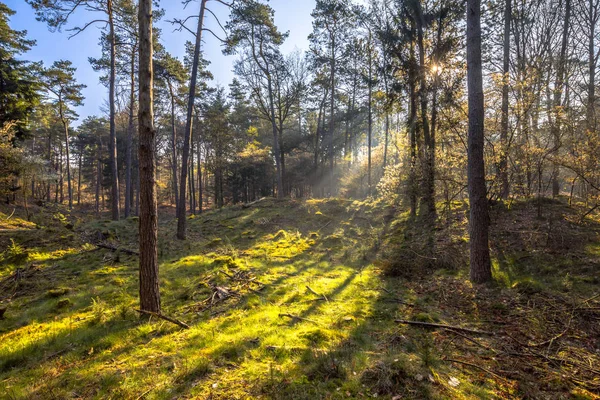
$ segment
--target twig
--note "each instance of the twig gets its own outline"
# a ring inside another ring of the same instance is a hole
[[[7,221],[11,219],[14,214],[15,214],[16,208],[14,208],[11,214],[7,217],[6,218]]]
[[[445,361],[461,364],[473,367],[474,368],[478,369],[487,373],[495,377],[500,379],[505,380],[505,378],[483,367],[467,362],[459,360],[451,359],[445,359]]]
[[[469,341],[489,351],[491,351],[496,354],[498,354],[498,352],[492,348],[481,343],[461,333],[459,332],[461,331],[452,330],[451,332],[456,335],[461,337],[468,341]]]
[[[280,316],[278,317],[287,317],[292,319],[293,320],[300,320],[313,323],[317,325],[321,325],[318,322],[313,320],[301,317],[296,315],[286,313],[282,313],[278,315]]]
[[[452,330],[467,332],[475,334],[486,335],[494,335],[494,333],[492,332],[478,330],[449,325],[434,323],[429,323],[417,321],[399,320],[395,320],[396,323],[411,325],[430,327],[441,328],[445,329]]]
[[[326,302],[330,302],[329,301],[325,294],[321,294],[313,290],[310,286],[306,285],[307,290],[309,291],[313,294],[324,299]]]
[[[149,311],[147,311],[139,309],[134,309],[135,311],[139,313],[157,317],[177,325],[185,329],[190,329],[190,326],[183,322],[166,316],[162,314]]]

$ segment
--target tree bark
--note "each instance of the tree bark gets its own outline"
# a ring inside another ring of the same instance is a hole
[[[66,164],[67,178],[68,200],[68,204],[70,210],[73,206],[73,196],[71,180],[70,156],[69,145],[69,137],[68,122],[65,117],[63,107],[62,98],[59,98],[59,109],[60,117],[64,130],[65,146]],[[61,189],[61,203],[62,201],[62,187]]]
[[[152,0],[139,0],[139,105],[138,119],[139,133],[139,162],[140,196],[139,237],[139,272],[140,286],[139,290],[141,310],[151,312],[160,313],[160,298],[158,274],[158,262],[157,239],[158,228],[157,209],[157,199],[155,175],[155,137],[153,103],[153,64]]]
[[[492,277],[488,237],[489,225],[489,215],[486,191],[484,155],[484,98],[482,76],[481,36],[481,7],[480,0],[467,0],[467,68],[469,121],[468,136],[468,187],[470,207],[469,233],[470,239],[470,280],[476,283],[481,283],[490,281]]]
[[[368,99],[368,130],[367,134],[368,160],[368,175],[367,179],[368,189],[367,195],[371,197],[372,191],[372,182],[371,178],[372,160],[372,125],[373,125],[372,108],[372,50],[371,46],[372,36],[371,30],[369,30],[368,55]]]
[[[192,130],[193,114],[196,90],[196,85],[201,46],[202,32],[205,9],[207,0],[201,0],[200,11],[197,28],[193,62],[190,83],[187,109],[186,120],[186,126],[184,134],[184,143],[182,155],[182,163],[180,184],[179,203],[177,210],[177,238],[183,241],[186,237],[186,188],[187,178],[190,141],[192,137]]]
[[[176,211],[176,215],[180,215],[178,211],[181,205],[179,201],[178,185],[177,170],[178,172],[177,165],[178,161],[177,154],[177,133],[176,128],[175,105],[175,99],[172,84],[167,78],[169,91],[171,107],[171,120],[172,130],[171,134],[172,156],[172,178],[173,190],[175,199]],[[182,163],[182,168],[186,168],[185,167]],[[185,208],[185,199],[183,202]]]
[[[408,191],[410,206],[410,214],[411,218],[415,218],[417,209],[417,178],[416,173],[417,151],[417,104],[416,81],[416,64],[414,46],[412,39],[411,41],[410,46],[409,77],[409,105],[408,126],[410,138],[410,166],[408,187]],[[414,38],[414,25],[410,36]]]
[[[553,151],[557,154],[560,147],[560,134],[562,115],[562,99],[566,61],[566,56],[568,45],[569,29],[571,9],[571,0],[566,0],[565,5],[565,16],[563,22],[562,38],[559,58],[557,68],[557,73],[554,88],[553,111],[554,115],[554,119],[551,130],[554,143]],[[559,167],[558,163],[554,162],[552,176],[552,193],[553,197],[557,197],[560,191],[559,172]]]
[[[510,44],[510,32],[512,13],[512,0],[505,0],[504,15],[504,33],[503,56],[502,98],[501,110],[500,157],[498,166],[501,189],[500,190],[500,198],[505,200],[508,198],[510,191],[508,175],[508,136],[509,104],[509,90]]]
[[[131,213],[131,206],[133,202],[132,189],[132,158],[133,136],[135,127],[134,124],[135,90],[135,53],[137,49],[137,45],[133,45],[132,48],[130,70],[130,94],[129,105],[128,126],[126,148],[126,177],[125,200],[125,210],[124,208],[125,218],[129,217]]]
[[[428,106],[425,58],[424,30],[425,20],[422,8],[421,3],[417,1],[417,16],[416,20],[417,36],[417,42],[419,54],[419,90],[421,121],[424,142],[423,157],[423,192],[421,212],[424,220],[430,224],[434,224],[436,216],[435,193],[435,182],[434,178],[435,170],[435,149],[435,145],[431,136],[429,120],[427,115],[428,111]]]
[[[120,198],[119,191],[119,185],[117,159],[117,146],[115,116],[115,103],[116,59],[116,41],[113,16],[113,0],[107,0],[107,8],[109,27],[110,53],[109,91],[110,135],[109,148],[111,175],[111,208],[113,220],[119,220],[120,216],[119,202]]]

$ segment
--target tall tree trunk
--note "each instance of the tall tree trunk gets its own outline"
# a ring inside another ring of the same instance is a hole
[[[96,158],[96,177],[95,200],[95,210],[98,217],[100,213],[100,195],[102,183],[102,175],[103,177],[102,170],[102,142],[99,138],[98,142]]]
[[[73,206],[73,196],[71,180],[70,156],[69,145],[69,137],[68,122],[65,117],[63,107],[62,101],[63,100],[59,99],[60,103],[59,107],[60,111],[60,118],[63,125],[65,142],[66,169],[67,173],[67,179],[68,201],[68,206],[71,210]],[[62,201],[62,193],[61,195],[61,203]]]
[[[428,103],[426,75],[424,33],[423,33],[425,22],[421,2],[417,2],[417,16],[416,20],[417,34],[417,42],[419,53],[419,89],[421,120],[424,144],[422,155],[423,157],[423,189],[422,206],[421,210],[423,218],[427,223],[434,224],[436,216],[435,193],[435,171],[434,158],[435,152],[434,143],[431,136],[429,120],[427,115],[428,111]]]
[[[489,225],[489,215],[486,191],[484,156],[484,98],[482,76],[481,38],[481,7],[480,0],[467,0],[467,68],[469,121],[468,136],[468,186],[470,209],[469,231],[470,241],[470,280],[476,283],[481,283],[490,281],[492,277],[488,237]]]
[[[373,124],[372,107],[372,50],[371,46],[372,36],[371,30],[369,28],[368,57],[368,124],[367,144],[368,152],[368,160],[367,195],[371,197],[372,191],[372,179],[371,175],[372,157],[372,126]]]
[[[560,134],[562,115],[562,98],[564,82],[564,78],[566,63],[566,54],[568,46],[568,41],[570,24],[571,4],[571,0],[565,0],[565,14],[563,22],[562,38],[559,58],[557,68],[556,81],[555,79],[553,106],[554,120],[551,128],[554,145],[553,151],[557,154],[560,147]],[[559,164],[553,161],[552,184],[552,194],[554,198],[560,193],[559,170]]]
[[[178,162],[177,153],[177,134],[176,129],[175,106],[175,99],[172,84],[169,80],[168,85],[170,97],[171,109],[171,120],[172,130],[171,134],[172,156],[172,178],[173,190],[175,199],[176,211],[176,215],[180,215],[178,211],[180,206],[178,189],[179,191],[177,173],[178,169],[177,166]],[[185,198],[183,202],[185,209]],[[182,169],[186,166],[182,164]]]
[[[414,47],[414,43],[411,39],[410,47],[409,78],[409,109],[408,126],[410,138],[410,165],[408,191],[410,206],[410,215],[412,218],[416,217],[417,207],[417,178],[416,174],[417,160],[417,103],[416,80],[416,64]],[[414,37],[414,28],[413,26],[411,37]]]
[[[182,155],[182,163],[180,184],[179,203],[177,210],[177,238],[183,241],[186,237],[186,189],[188,166],[189,151],[190,143],[192,136],[192,130],[193,114],[196,91],[196,85],[200,55],[203,23],[207,0],[201,0],[200,11],[197,28],[193,62],[190,83],[187,109],[186,120],[186,126],[184,134],[184,143]]]
[[[59,184],[57,188],[57,197],[58,199],[58,194],[60,195],[59,200],[60,198],[60,204],[64,204],[64,184],[63,163],[64,165],[63,158],[63,146],[61,142],[60,144],[60,150],[59,154],[60,156],[58,160],[59,172]]]
[[[588,87],[586,113],[588,135],[590,135],[594,146],[599,146],[596,142],[594,133],[596,128],[596,118],[595,105],[596,99],[595,90],[597,58],[595,45],[596,31],[596,25],[600,16],[598,12],[598,2],[594,0],[588,0],[588,29]]]
[[[190,164],[190,169],[189,173],[190,177],[189,179],[190,183],[189,193],[190,205],[190,210],[192,214],[196,215],[196,201],[195,184],[194,169],[195,165],[194,150],[194,143],[193,136],[191,141],[190,156],[191,157]]]
[[[198,212],[201,214],[203,210],[203,187],[202,178],[203,180],[202,167],[201,159],[202,153],[202,149],[201,144],[199,139],[198,144],[198,169],[197,173],[198,177]]]
[[[152,0],[139,0],[139,110],[138,114],[139,140],[140,211],[139,222],[139,250],[140,308],[145,311],[160,313],[160,298],[158,272],[157,234],[158,230],[156,181],[155,177],[155,143],[156,133],[154,127],[153,96],[153,64]]]
[[[119,201],[120,201],[118,172],[117,159],[117,143],[116,134],[115,111],[115,105],[116,101],[115,96],[116,72],[116,40],[113,15],[113,0],[107,0],[107,7],[109,27],[110,53],[109,91],[110,135],[109,148],[111,175],[111,208],[113,220],[119,220],[120,216]]]
[[[133,202],[132,187],[132,159],[133,137],[135,127],[134,122],[135,92],[135,53],[137,49],[137,45],[133,45],[132,48],[130,68],[130,93],[129,106],[128,125],[126,147],[126,170],[125,205],[124,213],[126,218],[130,216],[131,212],[131,206]]]
[[[282,164],[280,143],[278,135],[278,130],[275,117],[274,100],[274,96],[272,84],[272,79],[267,68],[266,72],[267,76],[268,88],[269,103],[271,116],[271,122],[274,140],[273,150],[276,163],[277,198],[284,198],[283,175],[283,171]]]
[[[83,142],[80,142],[79,156],[78,165],[78,177],[77,198],[77,205],[79,206],[81,202],[81,187],[82,167],[83,151],[84,147]]]
[[[510,191],[508,175],[508,132],[509,110],[509,95],[510,39],[510,32],[512,13],[512,0],[505,0],[504,15],[504,33],[503,56],[502,100],[501,108],[500,157],[498,166],[501,189],[500,190],[500,198],[507,199]]]
[[[329,196],[334,196],[334,151],[333,147],[335,124],[335,89],[336,59],[335,54],[336,44],[335,35],[331,35],[331,68],[330,75],[331,87],[330,110],[329,132],[328,143],[329,171],[329,181],[330,187]]]

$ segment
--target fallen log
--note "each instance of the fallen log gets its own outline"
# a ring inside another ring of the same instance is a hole
[[[190,326],[183,322],[166,316],[162,314],[149,311],[147,311],[139,309],[134,309],[136,312],[147,315],[152,316],[154,316],[172,323],[177,325],[185,329],[190,329]]]
[[[243,209],[245,209],[251,207],[256,204],[261,202],[267,199],[267,197],[264,197],[257,200],[247,203],[242,204],[241,207]]]
[[[107,249],[112,251],[115,252],[119,251],[130,255],[134,255],[139,256],[139,252],[131,250],[124,248],[116,247],[111,245],[99,243],[95,244],[98,248],[100,248]]]
[[[461,331],[470,333],[474,334],[485,335],[494,335],[494,332],[483,331],[455,326],[443,324],[422,322],[418,321],[400,320],[395,320],[396,323],[411,325],[428,327],[437,328],[441,328],[449,330]]]

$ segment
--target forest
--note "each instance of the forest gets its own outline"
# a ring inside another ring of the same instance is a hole
[[[600,58],[600,0],[0,0],[0,400],[32,399],[600,399],[600,109],[597,76]],[[59,50],[60,42],[93,36],[83,49]],[[78,53],[89,54],[86,65],[94,74],[83,73]],[[308,26],[309,35],[300,39],[290,27]]]

